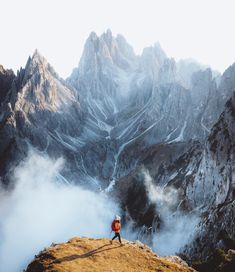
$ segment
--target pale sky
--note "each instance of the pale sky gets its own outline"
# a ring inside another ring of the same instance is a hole
[[[235,0],[82,0],[0,0],[0,63],[6,68],[11,68],[15,71],[21,67],[24,67],[28,57],[37,48],[53,66],[62,77],[67,77],[77,65],[81,56],[84,44],[91,31],[95,31],[99,35],[110,28],[114,35],[121,33],[133,47],[137,54],[141,54],[143,48],[152,45],[158,41],[168,56],[173,57],[177,60],[181,58],[193,58],[198,61],[222,72],[235,61]]]

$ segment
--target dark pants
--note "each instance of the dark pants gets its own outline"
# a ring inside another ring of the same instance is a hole
[[[115,236],[111,239],[113,240],[118,237],[120,244],[121,242],[122,244],[121,239],[120,233],[116,232],[115,231]]]

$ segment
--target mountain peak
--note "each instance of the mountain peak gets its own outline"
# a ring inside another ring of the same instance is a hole
[[[107,42],[109,42],[113,40],[114,38],[111,30],[109,29],[107,29],[106,32],[105,32],[101,35],[101,39],[103,39]]]
[[[9,90],[10,90],[13,80],[15,79],[15,75],[13,71],[12,70],[4,69],[4,68],[1,64],[0,67],[0,103],[4,101]]]
[[[4,73],[5,71],[4,67],[0,64],[0,73]]]
[[[50,65],[44,56],[40,53],[38,49],[36,49],[33,54],[31,58],[31,56],[29,57],[25,67],[25,78],[28,78],[30,75],[35,74],[42,74],[49,73],[54,76],[54,77],[59,78],[59,75],[55,72],[54,68]]]
[[[36,49],[32,56],[29,57],[25,68],[21,70],[17,76],[17,82],[14,93],[12,103],[16,109],[20,111],[24,110],[27,114],[34,109],[34,111],[47,109],[48,110],[54,112],[60,109],[60,111],[63,107],[72,103],[76,100],[74,96],[74,91],[67,85],[63,79],[61,79],[54,69],[48,62],[39,52],[37,49]]]
[[[43,272],[48,272],[53,270],[54,272],[65,271],[94,271],[98,272],[109,271],[115,271],[132,272],[145,271],[147,272],[154,271],[171,272],[169,271],[187,272],[191,272],[195,271],[177,256],[171,257],[164,257],[166,258],[159,257],[147,246],[138,241],[134,242],[124,241],[124,245],[122,247],[116,240],[111,245],[109,239],[100,239],[82,238],[78,237],[72,239],[66,243],[62,244],[52,244],[52,246],[42,252],[31,262],[25,272],[34,272],[38,271]]]
[[[156,42],[155,42],[153,47],[157,49],[162,50],[162,48],[159,41],[158,41]]]
[[[36,49],[35,50],[32,56],[32,59],[39,59],[44,60],[45,59],[39,51],[40,50]]]
[[[106,31],[107,36],[108,35],[111,35],[112,37],[112,33],[111,29],[108,28]]]
[[[155,42],[153,46],[150,46],[143,49],[142,57],[143,56],[150,56],[154,58],[157,58],[162,61],[162,60],[167,58],[167,56],[163,49],[162,48],[159,42]]]
[[[39,50],[36,48],[33,54],[33,56],[40,55]]]
[[[88,40],[92,41],[93,40],[97,40],[98,38],[98,37],[96,33],[97,32],[92,31],[94,32],[91,32],[88,38]]]
[[[0,64],[0,74],[5,74],[14,75],[14,73],[12,69],[5,69],[3,65]]]
[[[79,70],[80,74],[87,76],[87,73],[96,73],[97,69],[102,72],[102,68],[109,69],[117,69],[115,68],[127,69],[131,66],[136,57],[132,48],[127,42],[123,36],[119,35],[115,38],[109,28],[108,30],[101,35],[102,36],[97,36],[96,32],[91,32],[85,44],[82,56],[79,63]]]
[[[29,58],[31,63],[35,64],[44,65],[48,65],[48,63],[44,56],[40,53],[38,49],[35,49],[34,53],[33,53],[32,57]]]
[[[165,62],[168,58],[166,54],[163,50],[160,45],[160,43],[156,43],[152,46],[151,46],[144,48],[142,54],[140,58],[140,63],[141,69],[143,69],[158,78],[158,75],[159,71],[164,64]]]

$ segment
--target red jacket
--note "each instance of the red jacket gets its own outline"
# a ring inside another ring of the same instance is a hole
[[[112,231],[113,231],[117,233],[119,233],[121,229],[121,224],[119,220],[113,220],[111,227]]]

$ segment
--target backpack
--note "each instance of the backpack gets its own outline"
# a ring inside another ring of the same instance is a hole
[[[120,230],[120,222],[115,220],[112,222],[111,228],[113,232],[114,231],[115,232]]]

